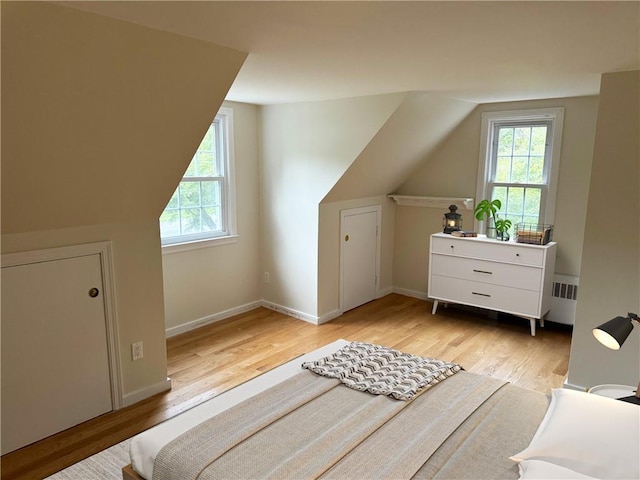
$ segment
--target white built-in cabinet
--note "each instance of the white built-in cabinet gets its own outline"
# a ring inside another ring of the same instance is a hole
[[[2,455],[115,409],[121,407],[120,377],[111,265],[111,247],[109,241],[43,250],[2,255],[1,313],[2,317],[2,336],[1,393],[2,415],[1,435]]]
[[[536,321],[539,319],[543,327],[544,317],[551,309],[551,297],[556,255],[556,242],[551,242],[545,245],[535,245],[489,239],[482,235],[477,237],[455,237],[449,234],[437,233],[430,236],[428,297],[434,300],[432,314],[436,313],[439,303],[456,303],[503,312],[529,319],[531,328],[531,335],[535,335]]]

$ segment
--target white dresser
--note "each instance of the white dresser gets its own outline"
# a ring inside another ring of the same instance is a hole
[[[556,243],[552,242],[542,246],[488,239],[484,236],[463,238],[441,233],[431,235],[430,245],[428,297],[434,300],[432,314],[436,313],[439,302],[463,304],[513,314],[530,320],[531,335],[535,335],[536,319],[540,319],[542,327],[544,318],[551,306],[551,293],[556,257]]]

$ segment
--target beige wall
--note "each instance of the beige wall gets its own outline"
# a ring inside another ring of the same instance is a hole
[[[125,397],[138,391],[162,384],[167,377],[162,284],[162,270],[160,250],[158,220],[142,222],[90,226],[2,235],[2,253],[22,252],[80,244],[107,241],[112,243],[116,307],[117,313],[122,384]],[[131,357],[131,342],[144,341],[144,359],[134,362]],[[78,338],[79,345],[83,338]]]
[[[582,245],[596,121],[597,115],[597,96],[479,105],[444,142],[436,152],[424,159],[421,165],[397,191],[401,194],[454,197],[476,197],[476,188],[480,141],[481,112],[554,107],[564,107],[565,111],[554,234],[554,238],[558,243],[558,255],[555,272],[571,275],[579,275],[582,255]],[[441,230],[443,209],[408,207],[397,207],[396,214],[394,270],[394,287],[416,293],[426,297],[427,284],[429,235]],[[462,210],[464,228],[473,229],[473,216],[471,210]]]
[[[437,147],[474,108],[475,104],[428,93],[418,93],[414,92],[407,95],[389,119],[328,193],[322,202],[334,202],[387,194],[394,192],[397,187],[402,184],[423,158],[428,157]]]
[[[244,60],[246,54],[200,41],[46,3],[30,2],[2,2],[2,155],[2,232],[9,233],[86,225],[104,224],[158,217],[175,187]],[[30,188],[25,188],[26,177]]]
[[[247,305],[253,305],[261,299],[261,286],[259,214],[259,195],[258,130],[259,106],[225,101],[224,105],[233,109],[237,228],[238,240],[234,243],[163,255],[164,291],[166,326],[171,334],[178,327],[200,320],[207,321],[211,316],[224,312],[228,315]]]
[[[402,101],[406,94],[391,94],[331,101],[267,106],[262,108],[261,123],[262,190],[261,207],[263,240],[261,253],[263,269],[270,273],[271,282],[263,285],[263,299],[313,319],[318,317],[318,258],[319,206],[320,202]]]
[[[578,297],[577,320],[573,334],[567,384],[585,388],[604,383],[636,384],[640,378],[640,325],[636,324],[628,339],[619,351],[612,351],[599,344],[591,334],[593,328],[617,316],[624,316],[629,312],[640,313],[640,104],[640,71],[602,75],[599,109],[582,256],[582,274]]]
[[[114,257],[116,298],[122,380],[125,396],[150,389],[166,380],[166,359],[161,257],[158,219],[247,54],[211,44],[55,5],[35,2],[2,2],[2,254],[98,241],[112,241]],[[131,342],[143,340],[145,358],[134,363],[131,358]]]

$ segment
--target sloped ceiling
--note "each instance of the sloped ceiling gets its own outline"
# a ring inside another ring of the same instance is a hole
[[[205,42],[51,4],[36,2],[2,2],[2,233],[11,233],[125,222],[159,217],[246,57],[245,53]]]
[[[349,167],[340,179],[323,199],[324,203],[382,195],[394,192],[406,179],[409,174],[434,151],[443,139],[475,108],[476,104],[427,93],[411,93],[404,100],[372,140]]]
[[[229,99],[251,103],[266,104],[313,101],[408,91],[429,91],[476,103],[590,95],[597,95],[601,73],[639,68],[640,3],[636,1],[190,1],[87,1],[63,3],[140,24],[201,39],[251,53],[228,94]]]

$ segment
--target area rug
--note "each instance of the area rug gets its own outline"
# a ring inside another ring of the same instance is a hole
[[[130,463],[129,456],[129,449],[131,438],[98,453],[59,472],[43,480],[121,480],[122,476],[121,469]]]

